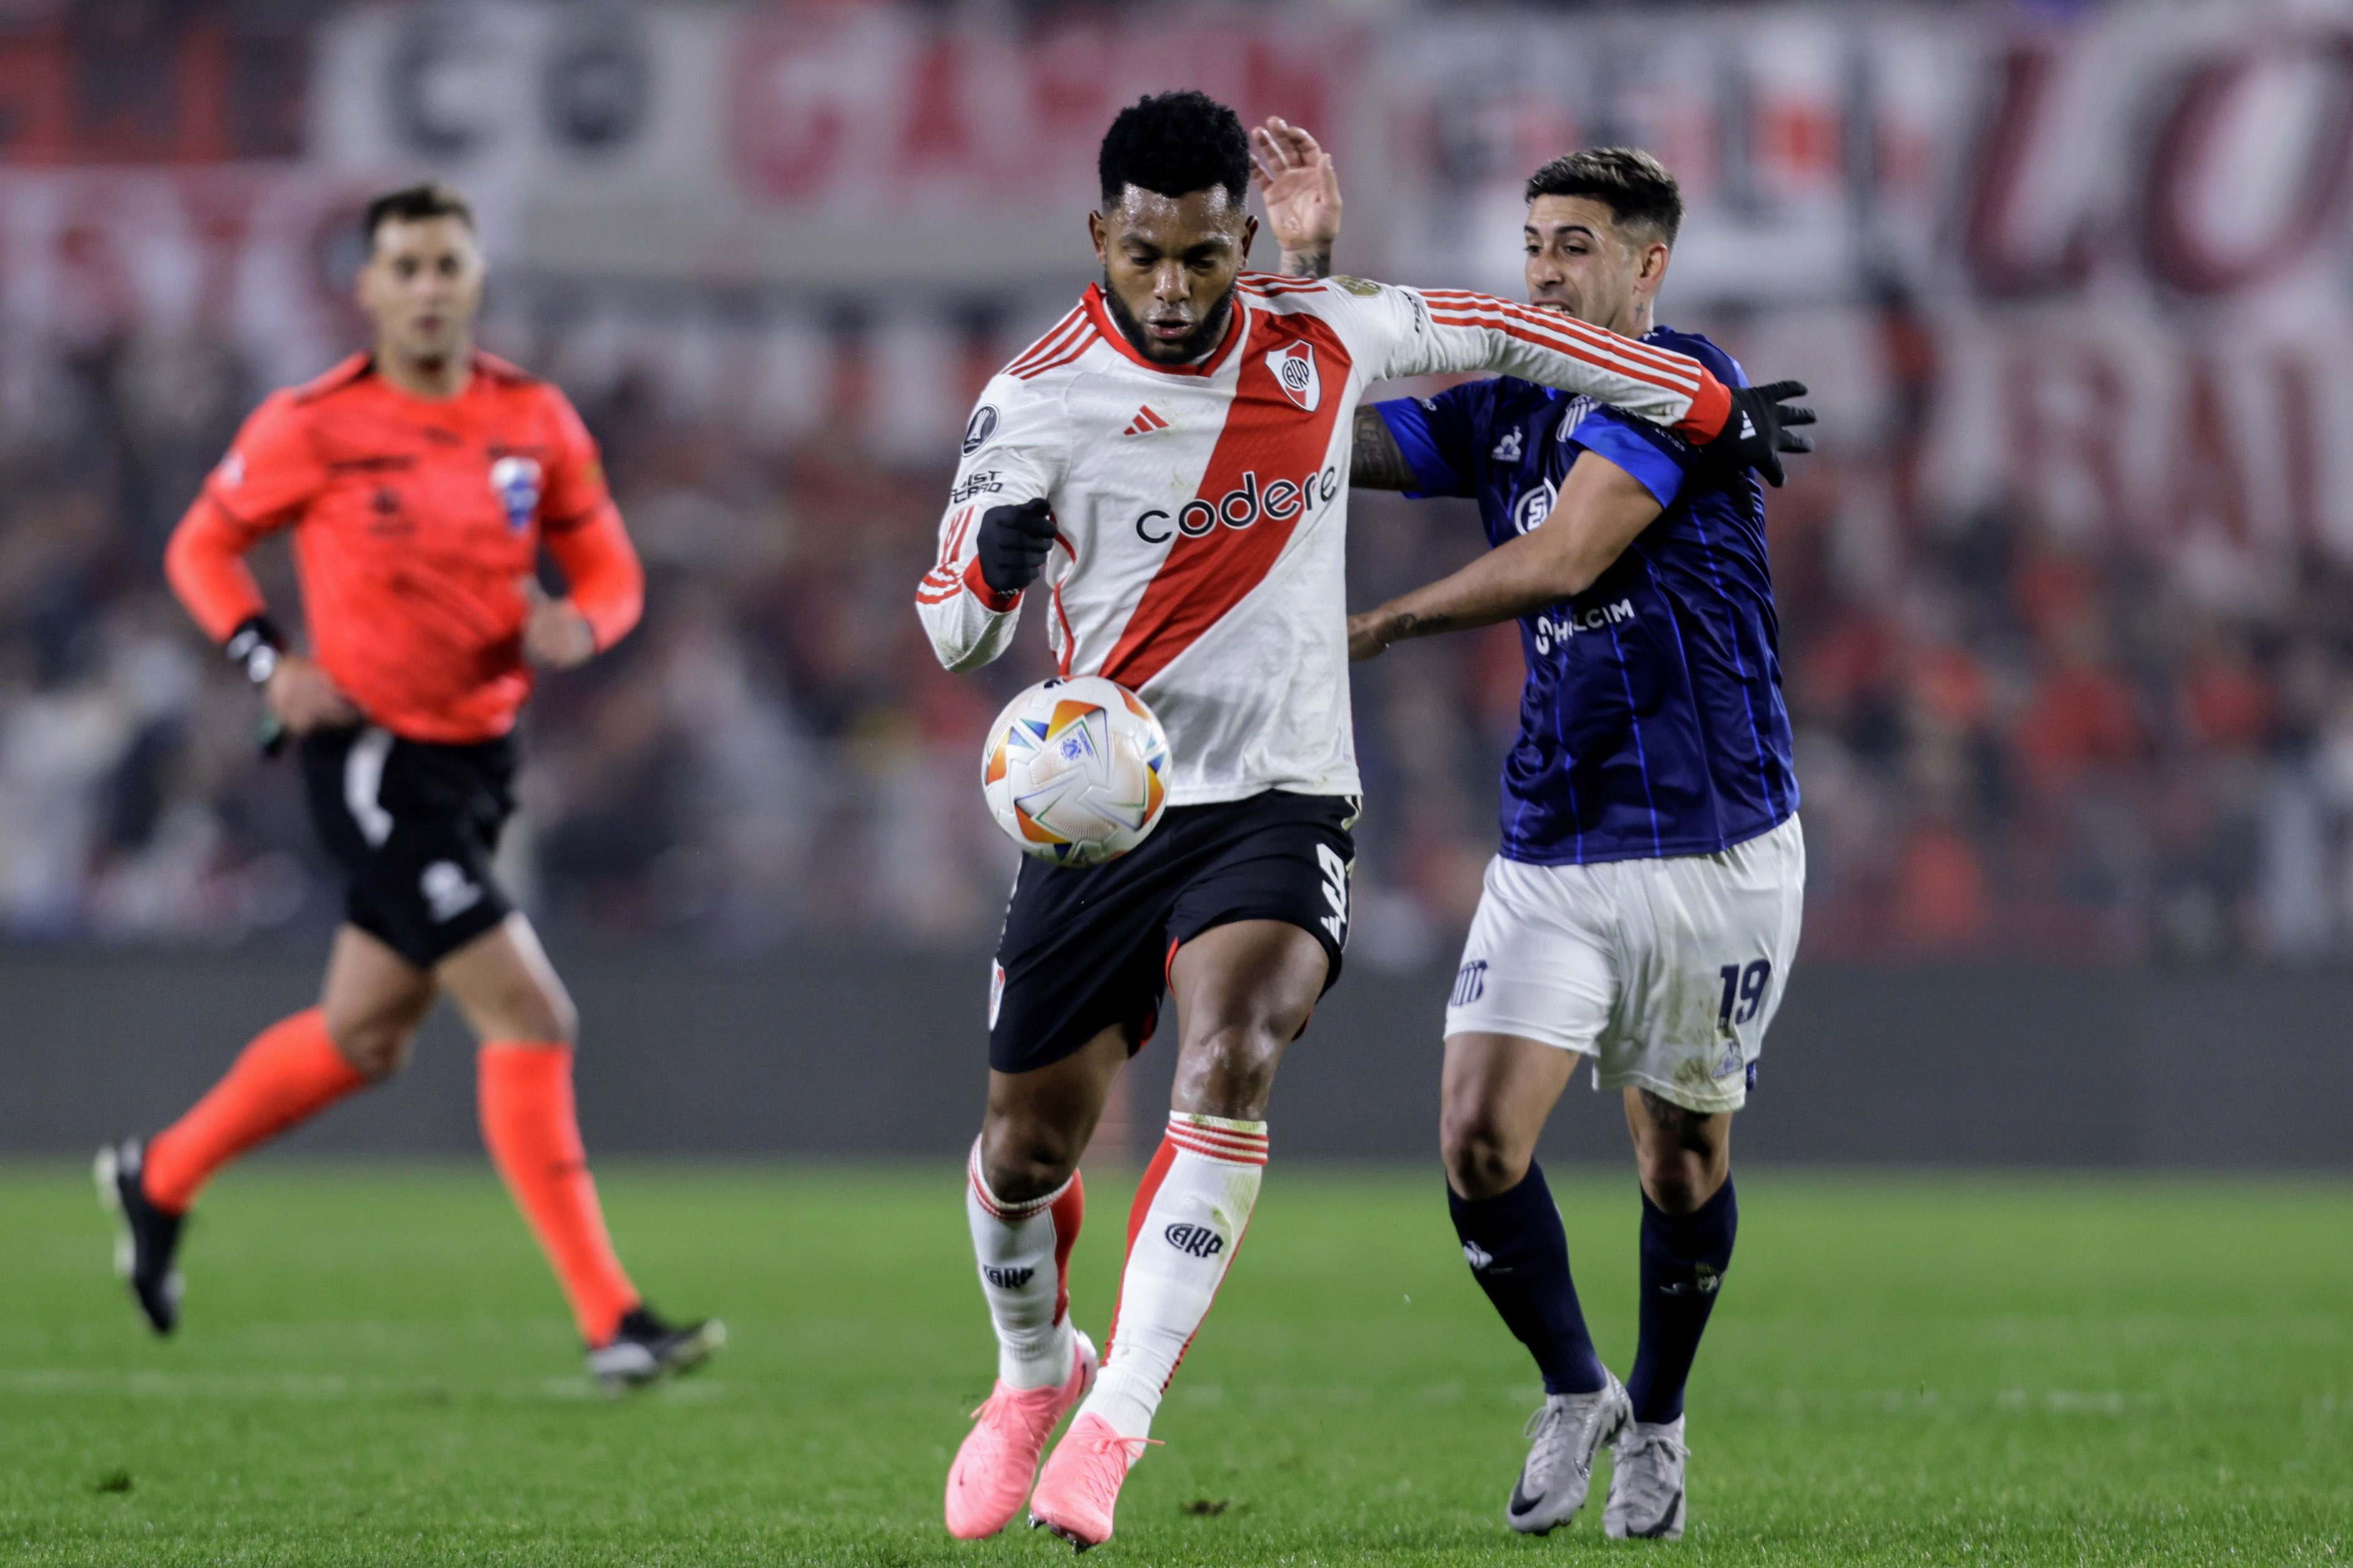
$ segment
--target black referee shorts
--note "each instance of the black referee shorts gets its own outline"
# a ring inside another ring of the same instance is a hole
[[[299,746],[309,805],[321,841],[346,874],[346,918],[423,970],[502,922],[514,907],[491,873],[500,832],[512,812],[515,747],[511,736],[462,746],[414,742],[371,726],[306,735]]]
[[[1339,977],[1345,942],[1356,799],[1270,792],[1234,802],[1170,808],[1142,846],[1115,859],[1090,868],[1062,868],[1025,857],[1011,897],[991,977],[989,1065],[998,1072],[1022,1072],[1060,1061],[1113,1024],[1124,1028],[1132,1053],[1150,1037],[1176,946],[1212,927],[1256,918],[1287,921],[1314,934],[1327,953],[1326,991]]]

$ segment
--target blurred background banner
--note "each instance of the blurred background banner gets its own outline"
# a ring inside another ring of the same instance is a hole
[[[1087,282],[1094,143],[1118,104],[1178,84],[1311,126],[1336,153],[1349,205],[1343,270],[1519,294],[1520,182],[1543,160],[1588,142],[1640,143],[1675,170],[1691,205],[1662,318],[1715,335],[1757,373],[1812,383],[1824,443],[1769,507],[1810,860],[1805,959],[1827,986],[1886,964],[2212,965],[2228,973],[2341,961],[2353,939],[2353,4],[1509,7],[484,4],[68,5],[0,9],[0,930],[10,941],[319,947],[339,908],[286,767],[255,760],[252,700],[162,588],[162,542],[247,409],[357,346],[354,216],[373,191],[434,174],[476,200],[495,265],[485,343],[561,383],[594,427],[653,580],[643,629],[534,703],[510,873],[557,942],[623,943],[755,961],[841,945],[972,955],[991,941],[1014,858],[982,810],[970,752],[987,713],[1047,667],[1041,638],[976,678],[939,672],[910,608],[973,394]],[[1519,649],[1503,628],[1402,648],[1358,675],[1356,721],[1368,784],[1352,964],[1416,977],[1450,964],[1494,837],[1495,770],[1516,719]],[[1466,504],[1356,499],[1352,595],[1366,603],[1451,567],[1481,543]],[[259,560],[276,603],[294,605],[282,551]]]

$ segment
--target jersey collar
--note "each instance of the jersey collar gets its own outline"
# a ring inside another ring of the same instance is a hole
[[[1099,284],[1090,283],[1082,297],[1082,303],[1099,335],[1119,353],[1139,366],[1165,374],[1200,377],[1213,375],[1232,353],[1245,332],[1246,304],[1239,289],[1234,295],[1227,331],[1217,348],[1204,361],[1194,364],[1167,365],[1150,360],[1136,350],[1111,315]]]

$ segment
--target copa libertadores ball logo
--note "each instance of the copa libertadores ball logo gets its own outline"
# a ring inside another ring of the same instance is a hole
[[[999,420],[998,411],[994,405],[981,405],[971,416],[961,446],[961,455],[968,457],[980,449],[995,433]]]

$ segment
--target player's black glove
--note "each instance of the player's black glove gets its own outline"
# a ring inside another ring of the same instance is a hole
[[[1808,437],[1791,432],[1790,426],[1814,425],[1817,416],[1811,408],[1788,405],[1787,399],[1806,395],[1808,389],[1800,381],[1782,381],[1760,386],[1730,388],[1731,406],[1721,432],[1699,448],[1731,471],[1757,468],[1775,488],[1786,482],[1779,453],[1810,453],[1813,445]]]
[[[984,514],[976,538],[976,552],[984,582],[997,595],[1019,593],[1038,577],[1055,540],[1055,524],[1046,500],[1035,499],[1018,506],[996,506]]]

